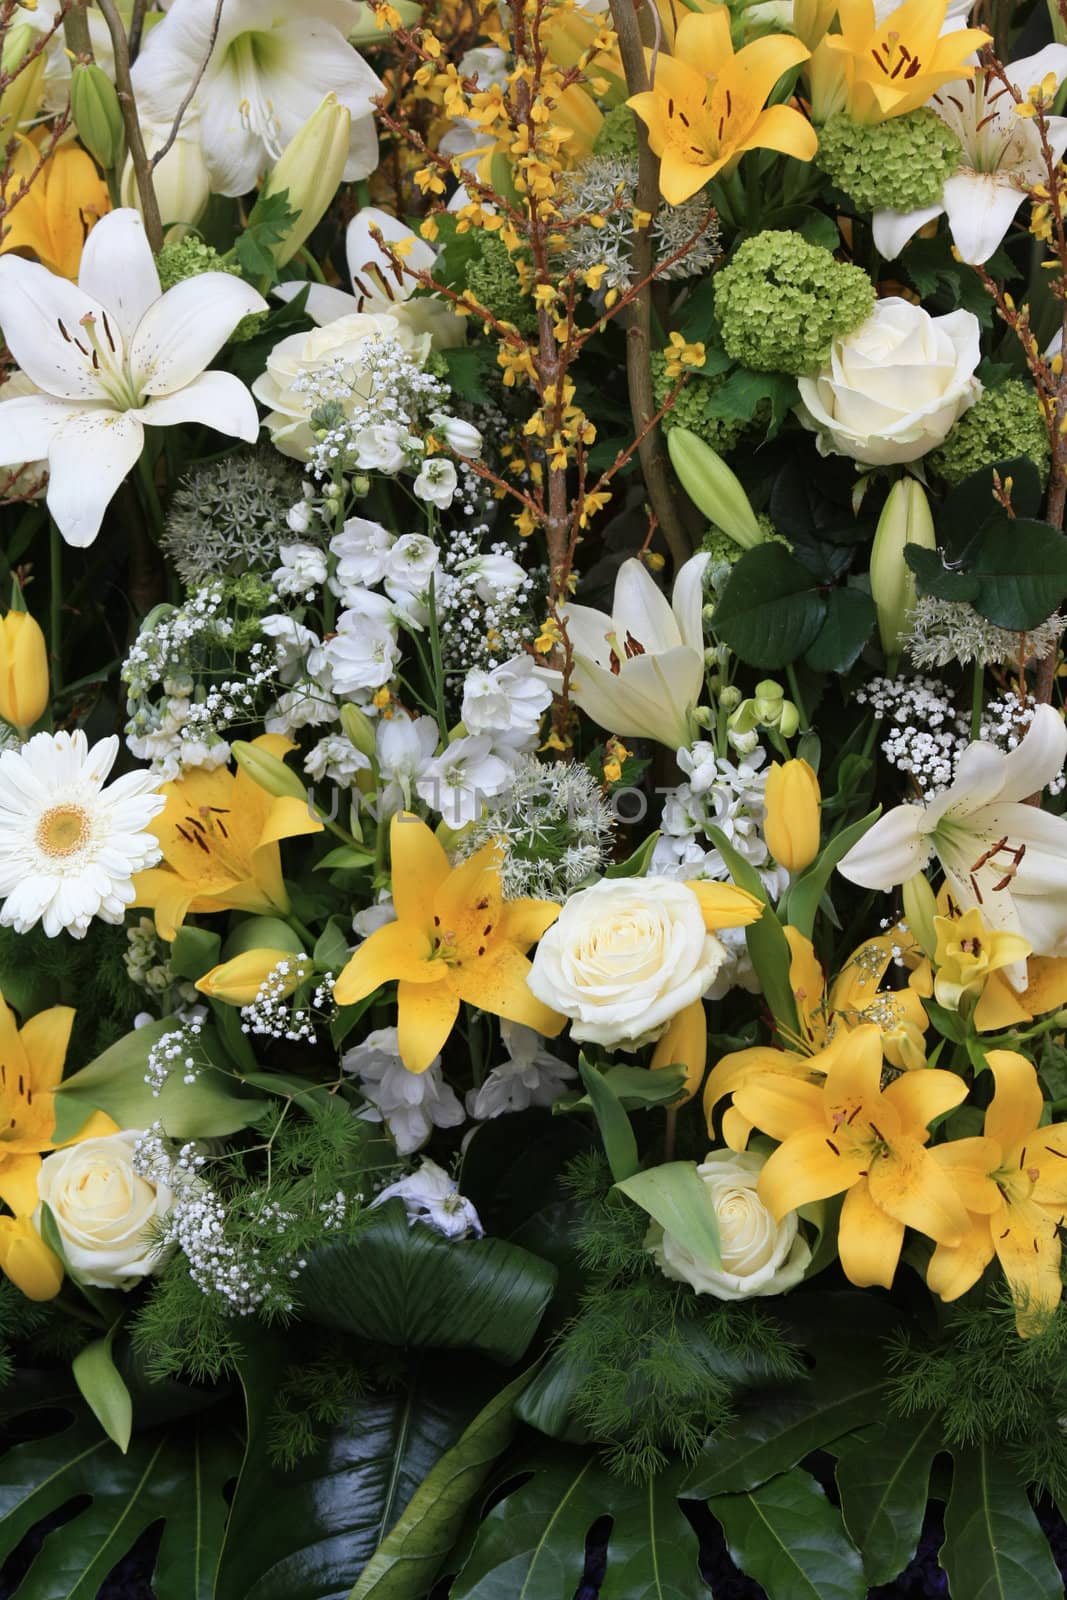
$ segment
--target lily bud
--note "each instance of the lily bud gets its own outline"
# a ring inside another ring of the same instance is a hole
[[[178,242],[200,219],[210,198],[210,178],[204,157],[198,127],[198,119],[190,112],[184,117],[177,137],[153,171],[153,183],[168,244]],[[150,153],[162,148],[170,134],[170,123],[157,122],[142,111],[140,120],[146,147]],[[120,183],[121,205],[140,210],[140,196],[132,161],[127,155]]]
[[[902,886],[902,895],[904,919],[910,931],[925,954],[932,959],[936,951],[937,939],[935,923],[938,913],[936,897],[925,875],[920,872],[907,879]]]
[[[32,121],[39,109],[45,73],[45,52],[40,50],[34,60],[22,66],[34,41],[40,36],[28,24],[22,23],[8,29],[0,49],[0,73],[8,83],[0,97],[0,130],[5,140],[20,127]]]
[[[766,818],[764,824],[765,842],[777,862],[792,872],[802,872],[819,853],[821,792],[816,773],[803,759],[791,759],[783,764],[773,763],[769,771],[765,791]]]
[[[353,704],[347,703],[341,707],[340,719],[344,733],[354,747],[369,759],[374,760],[376,753],[376,739],[374,725],[362,710]]]
[[[810,50],[814,50],[825,36],[832,22],[837,8],[838,0],[793,0],[793,10],[792,31]]]
[[[750,549],[765,541],[765,536],[740,481],[717,452],[687,428],[674,427],[667,434],[668,450],[676,473],[683,488],[701,512],[743,549]]]
[[[0,715],[24,734],[42,716],[49,703],[49,676],[46,641],[39,625],[31,615],[25,611],[13,610],[0,620]]]
[[[277,798],[288,796],[307,802],[308,798],[307,784],[282,760],[265,750],[245,741],[233,741],[232,752],[239,765],[266,792]]]
[[[59,1292],[65,1275],[60,1260],[40,1236],[28,1216],[5,1216],[0,1219],[0,1272],[10,1279],[27,1299],[38,1302],[52,1300]]]
[[[110,171],[119,163],[124,147],[124,127],[115,87],[104,71],[98,65],[77,63],[72,69],[70,95],[73,119],[80,141],[105,171]]]
[[[341,183],[350,148],[351,112],[330,92],[286,147],[265,182],[249,223],[254,223],[258,207],[265,200],[285,190],[290,210],[297,213],[289,231],[271,250],[277,267],[283,266],[297,253],[329,207]]]
[[[313,962],[305,955],[279,949],[255,948],[242,953],[210,970],[196,982],[195,989],[208,997],[235,1006],[251,1005],[269,978],[272,999],[290,996],[313,971]],[[288,971],[280,972],[276,970],[284,962]]]
[[[904,557],[904,548],[909,543],[932,549],[936,548],[934,525],[925,491],[915,478],[905,477],[896,483],[891,490],[877,526],[870,558],[871,591],[875,604],[882,647],[887,658],[893,660],[900,654],[907,625],[917,599],[914,576]]]

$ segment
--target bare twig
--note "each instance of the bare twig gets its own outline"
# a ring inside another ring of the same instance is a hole
[[[113,0],[98,0],[110,33],[114,53],[116,90],[125,129],[127,146],[134,170],[146,234],[153,252],[157,255],[163,248],[163,234],[161,217],[137,112],[136,101],[131,81],[129,46],[123,23]]]
[[[66,46],[77,58],[93,61],[93,54],[86,7],[87,0],[73,0],[65,6],[63,14],[63,27]]]
[[[178,135],[182,121],[203,79],[217,40],[224,0],[217,0],[206,54],[179,107],[168,135],[160,149],[153,155],[149,164],[149,173],[153,171],[173,145]]]

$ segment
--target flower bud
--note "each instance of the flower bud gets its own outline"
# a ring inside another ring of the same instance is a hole
[[[242,953],[215,967],[201,977],[195,984],[197,991],[212,999],[236,1006],[251,1005],[269,978],[272,999],[290,996],[312,972],[313,964],[307,956],[280,949],[256,948]],[[275,971],[283,962],[288,969],[285,973]]]
[[[701,512],[743,549],[750,549],[763,542],[765,537],[742,485],[721,456],[694,433],[682,427],[674,427],[667,434],[668,452],[682,487]]]
[[[917,943],[928,957],[933,958],[937,943],[935,920],[938,914],[936,898],[927,878],[920,872],[907,879],[902,886],[902,896],[904,919]]]
[[[29,24],[21,23],[9,28],[4,36],[0,50],[0,75],[9,82],[0,97],[0,129],[5,140],[35,117],[39,108],[43,88],[46,60],[43,49],[30,63],[22,66],[34,42],[39,36]]]
[[[890,1030],[883,1031],[883,1049],[887,1062],[900,1070],[909,1071],[923,1068],[928,1064],[924,1031],[914,1021],[903,1020]]]
[[[812,51],[816,48],[828,31],[837,9],[837,0],[793,0],[792,32]]]
[[[481,455],[483,447],[483,437],[479,430],[470,423],[442,411],[434,411],[430,418],[436,433],[450,449],[460,455],[476,459]]]
[[[24,734],[43,714],[49,704],[49,676],[46,640],[36,620],[28,612],[11,610],[0,621],[0,715]]]
[[[374,725],[362,710],[353,704],[347,703],[341,707],[340,718],[343,730],[352,745],[362,754],[373,761],[376,755],[376,737]]]
[[[41,1302],[53,1299],[59,1293],[65,1273],[58,1257],[43,1240],[27,1216],[0,1216],[0,1270],[30,1301]]]
[[[257,210],[263,201],[285,190],[290,211],[298,213],[285,236],[270,249],[276,264],[282,267],[296,254],[325,213],[337,192],[350,153],[351,113],[330,92],[286,147],[264,183],[259,200],[250,217],[250,225],[254,224]]]
[[[796,734],[800,723],[800,716],[798,707],[790,700],[783,701],[778,723],[778,731],[784,739],[790,739]]]
[[[728,712],[735,710],[741,703],[743,697],[740,689],[735,685],[731,685],[723,689],[719,698],[721,707]]]
[[[937,548],[934,527],[926,494],[916,478],[906,477],[895,483],[890,492],[876,529],[870,560],[871,591],[875,604],[882,647],[887,659],[893,660],[900,654],[909,619],[916,603],[915,578],[904,557],[904,548],[909,542],[931,550]]]
[[[152,179],[162,221],[167,229],[166,240],[168,244],[178,242],[199,222],[210,198],[210,179],[199,134],[198,120],[189,112],[183,119],[178,135],[153,170]],[[142,111],[140,118],[145,143],[149,151],[161,149],[170,135],[170,123],[157,122]],[[120,183],[120,201],[125,206],[140,210],[140,196],[132,161],[127,156]]]
[[[777,862],[792,872],[802,872],[819,853],[821,792],[816,774],[809,764],[801,759],[792,759],[783,764],[773,763],[768,773],[765,794],[766,817],[764,823],[765,842]]]
[[[764,680],[756,685],[754,700],[755,715],[760,723],[769,727],[775,727],[780,719],[784,701],[784,691],[774,680]]]
[[[238,740],[232,743],[232,752],[240,767],[266,792],[277,798],[288,796],[307,802],[308,798],[307,785],[285,762],[264,749],[245,741]]]
[[[115,87],[104,71],[95,64],[76,63],[72,68],[70,94],[72,115],[80,141],[103,169],[109,172],[119,163],[124,147],[124,125]]]

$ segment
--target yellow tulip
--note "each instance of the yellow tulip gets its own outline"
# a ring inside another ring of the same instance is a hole
[[[32,140],[19,136],[12,162],[14,184],[29,183],[27,191],[10,210],[5,221],[6,231],[0,243],[0,252],[16,250],[33,252],[41,264],[57,275],[74,280],[78,275],[85,238],[95,222],[112,208],[107,189],[90,156],[76,144],[61,144],[36,172],[40,152]]]
[[[61,1289],[64,1273],[60,1260],[41,1238],[28,1216],[2,1216],[0,1220],[0,1269],[30,1301],[40,1302],[53,1299]]]
[[[49,678],[46,642],[42,630],[34,618],[28,612],[10,611],[0,621],[0,715],[24,734],[42,716],[49,703]]]
[[[777,862],[792,872],[802,872],[819,853],[821,792],[815,772],[803,759],[792,759],[783,764],[773,763],[769,771],[765,791],[766,818],[764,824],[765,842]]]
[[[289,997],[312,971],[312,964],[306,956],[288,950],[261,948],[246,951],[211,969],[196,982],[195,989],[207,996],[238,1007],[253,1004],[266,980],[276,973],[270,986],[272,995],[278,998]],[[279,963],[288,963],[288,971],[276,974]]]
[[[993,41],[983,29],[965,28],[943,35],[941,31],[947,14],[948,0],[907,0],[878,24],[873,0],[839,0],[838,11],[841,33],[827,34],[823,44],[828,54],[839,56],[846,83],[845,109],[854,122],[874,124],[919,108],[945,83],[973,78],[975,66],[966,64],[970,55]]]

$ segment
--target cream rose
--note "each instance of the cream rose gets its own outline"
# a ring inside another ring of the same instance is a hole
[[[706,930],[700,901],[686,884],[652,875],[644,878],[603,880],[571,896],[553,926],[540,938],[527,983],[537,998],[572,1019],[572,1038],[631,1050],[661,1035],[671,1018],[705,993],[728,955],[721,941]]]
[[[168,1187],[152,1184],[136,1172],[132,1156],[141,1132],[125,1131],[98,1138],[88,1139],[45,1157],[38,1174],[39,1205],[33,1219],[39,1231],[43,1205],[47,1204],[52,1212],[71,1271],[77,1279],[95,1287],[129,1289],[161,1267],[162,1258],[154,1243],[152,1224],[167,1215],[174,1201]]]
[[[799,378],[801,422],[818,432],[819,452],[843,454],[867,465],[882,465],[915,461],[940,444],[959,417],[982,396],[982,385],[974,374],[980,359],[978,318],[963,309],[938,318],[902,299],[893,297],[879,301],[870,317],[848,337],[834,340],[827,365],[816,376]]]
[[[799,1283],[811,1260],[810,1248],[798,1228],[797,1212],[789,1212],[779,1224],[757,1195],[757,1183],[765,1158],[753,1152],[739,1154],[729,1150],[711,1151],[696,1170],[704,1184],[718,1226],[722,1270],[712,1270],[696,1260],[679,1237],[653,1224],[645,1240],[663,1274],[672,1279],[690,1284],[698,1291],[727,1301],[782,1293]]]
[[[407,305],[399,303],[393,313],[353,313],[305,333],[290,335],[273,348],[267,360],[267,370],[252,384],[252,393],[271,410],[265,421],[274,444],[283,454],[305,461],[314,442],[309,423],[310,414],[321,402],[303,385],[323,369],[340,361],[352,386],[350,406],[363,406],[371,397],[371,383],[360,375],[366,364],[369,345],[382,338],[394,339],[420,367],[431,351],[431,335],[418,326],[417,320],[407,315]]]

